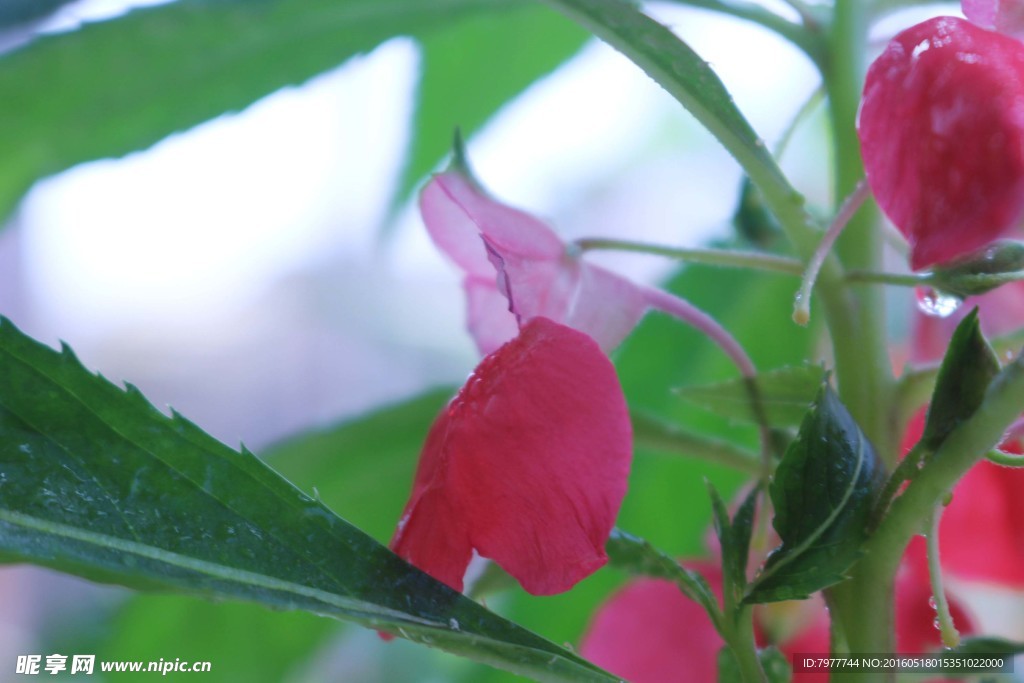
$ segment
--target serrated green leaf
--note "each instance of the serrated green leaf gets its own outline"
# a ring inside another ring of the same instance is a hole
[[[823,367],[807,364],[795,366],[789,366],[759,373],[757,377],[757,383],[768,422],[774,427],[794,427],[799,425],[821,386],[824,371]],[[683,387],[677,390],[679,396],[693,404],[727,418],[753,424],[757,423],[756,415],[751,404],[750,393],[745,381],[741,378],[711,384]]]
[[[927,416],[921,441],[924,447],[932,452],[936,451],[949,434],[960,424],[972,416],[983,402],[987,389],[1000,370],[998,358],[981,332],[977,308],[975,308],[957,326],[940,368]]]
[[[0,159],[0,222],[34,180],[88,160],[120,156],[149,146],[172,133],[239,109],[285,86],[298,84],[396,36],[423,37],[478,10],[532,11],[519,0],[250,0],[246,1],[181,0],[160,6],[136,9],[115,20],[89,24],[73,32],[42,37],[0,59]],[[442,137],[446,145],[451,128]]]
[[[762,470],[759,456],[755,453],[739,447],[729,442],[692,431],[640,411],[630,411],[635,445],[658,451],[663,451],[700,459],[723,465],[751,474],[757,474]]]
[[[396,197],[400,202],[415,186],[450,150],[451,131],[458,126],[467,137],[487,121],[501,106],[577,52],[589,36],[572,23],[543,7],[527,5],[515,13],[487,14],[472,18],[450,28],[427,35],[421,40],[422,68],[407,164]],[[529,49],[523,49],[525,36],[529,36]]]
[[[616,680],[571,653],[495,615],[404,562],[381,545],[287,482],[245,450],[230,450],[175,413],[170,418],[155,410],[131,385],[124,391],[85,370],[66,346],[60,354],[23,336],[10,322],[0,318],[0,558],[8,562],[30,562],[86,577],[134,587],[250,601],[277,608],[306,610],[364,624],[522,674],[549,680]]]
[[[750,588],[744,602],[753,603],[806,598],[812,593],[842,581],[846,571],[859,557],[861,545],[866,538],[869,519],[883,481],[884,469],[874,449],[829,385],[824,383],[814,405],[804,420],[798,435],[778,467],[769,491],[775,511],[774,525],[783,543],[773,551]]]
[[[699,573],[685,568],[672,558],[656,549],[648,542],[618,529],[614,529],[606,546],[610,565],[636,575],[669,580],[677,584],[682,593],[702,606],[715,621],[719,612],[717,599],[707,582]]]

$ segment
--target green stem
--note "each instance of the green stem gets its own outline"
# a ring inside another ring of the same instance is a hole
[[[993,449],[986,454],[984,458],[993,463],[1005,467],[1017,468],[1024,467],[1024,456],[1010,454],[997,449]]]
[[[740,669],[741,679],[744,683],[767,683],[767,678],[758,657],[753,627],[753,610],[751,606],[743,606],[734,612],[734,618],[730,622],[730,630],[723,636],[732,652]],[[729,620],[729,612],[725,617]]]
[[[851,283],[866,283],[887,284],[912,287],[927,285],[932,281],[932,275],[928,273],[894,273],[863,270],[855,270],[846,272],[845,281]]]
[[[660,419],[637,411],[632,411],[631,416],[634,432],[635,445],[657,451],[677,454],[723,465],[753,475],[761,475],[762,464],[756,454],[727,442],[691,432]]]
[[[960,643],[960,635],[954,623],[943,585],[939,546],[939,525],[943,509],[943,505],[937,505],[933,510],[930,526],[927,536],[927,559],[930,583],[942,641],[943,645],[948,648],[956,648]]]
[[[896,572],[906,546],[914,535],[922,531],[934,507],[967,471],[1002,439],[1007,427],[1017,419],[1024,401],[1024,357],[1018,356],[1011,364],[1004,368],[991,384],[981,405],[975,413],[953,430],[934,455],[895,501],[877,529],[864,545],[864,558],[854,569],[855,577],[892,577]],[[891,607],[868,582],[861,587],[866,590],[855,597],[865,609],[856,611],[857,615],[866,615],[870,609],[885,608],[886,613],[891,614]],[[853,648],[859,651],[887,652],[891,651],[875,631],[869,630],[864,638]]]
[[[790,274],[799,276],[803,270],[802,263],[794,259],[767,253],[701,248],[677,248],[626,240],[599,238],[583,238],[573,242],[582,251],[603,250],[614,250],[655,255],[693,263],[725,267],[752,269]]]
[[[834,350],[837,382],[842,400],[883,459],[891,466],[896,456],[896,438],[887,418],[892,400],[893,378],[886,345],[884,289],[873,282],[857,286],[845,288],[843,306],[826,305],[826,317]],[[864,174],[855,124],[860,97],[868,23],[865,0],[836,0],[829,36],[830,53],[823,73],[829,99],[835,158],[834,197],[848,197]],[[839,631],[845,635],[848,653],[889,653],[894,651],[893,583],[896,566],[879,568],[863,560],[851,570],[851,579],[828,590],[829,603],[834,606],[832,618],[840,620]],[[882,263],[883,240],[874,208],[870,202],[853,220],[838,242],[836,251],[845,269],[877,272]],[[833,672],[832,682],[874,683],[892,680],[892,674],[847,674]],[[825,291],[824,281],[818,288]]]

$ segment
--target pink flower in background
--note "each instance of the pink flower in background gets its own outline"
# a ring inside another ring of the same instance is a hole
[[[650,304],[642,288],[573,254],[551,229],[531,215],[495,201],[486,195],[472,179],[460,171],[449,171],[435,176],[421,193],[420,208],[432,240],[465,272],[464,285],[467,294],[469,328],[481,352],[488,354],[516,335],[518,325],[540,315],[588,334],[606,352],[613,350],[635,326]]]
[[[943,569],[962,579],[997,584],[1020,589],[1024,587],[1024,469],[1001,467],[986,460],[976,464],[955,486],[951,503],[945,509],[940,523],[941,555]],[[903,448],[905,454],[918,441],[924,429],[926,409],[922,409],[913,417],[904,437]],[[1020,442],[1014,439],[1001,444],[1001,449],[1014,453],[1022,453]]]
[[[1024,2],[1020,0],[962,0],[962,10],[965,16],[977,25],[1009,34],[1019,34],[1024,33]]]
[[[714,683],[717,679],[717,654],[723,643],[703,609],[683,595],[673,583],[664,580],[640,579],[625,586],[599,609],[582,641],[581,655],[633,683],[676,683],[681,680],[697,683]],[[934,626],[935,612],[928,602],[931,592],[926,571],[923,539],[917,538],[909,546],[896,579],[896,623],[897,649],[903,654],[917,654],[938,650],[941,645],[939,633]],[[759,646],[777,645],[790,662],[795,653],[829,653],[829,619],[823,603],[774,603],[756,613],[755,631]],[[766,638],[768,622],[780,612],[799,612],[797,627],[780,642],[772,643]],[[962,633],[972,633],[975,627],[971,618],[954,598],[949,602],[954,620]],[[705,563],[686,563],[688,567],[699,570],[717,592],[721,592],[721,575],[717,566]],[[792,683],[809,683],[828,680],[827,674],[795,672]]]
[[[1024,44],[1012,38],[984,29],[962,19],[942,16],[916,25],[898,34],[868,70],[857,127],[868,181],[881,208],[911,243],[911,265],[915,270],[949,260],[983,246],[1015,227],[1024,212]]]
[[[631,458],[631,423],[613,366],[595,342],[585,334],[540,316],[525,322],[518,336],[486,357],[432,427],[422,453],[411,496],[390,546],[397,554],[457,590],[462,590],[463,576],[474,551],[497,562],[533,594],[543,595],[563,592],[607,562],[604,547],[625,494]]]

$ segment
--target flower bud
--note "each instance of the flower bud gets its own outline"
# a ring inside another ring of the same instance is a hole
[[[985,246],[1017,225],[1024,210],[1024,44],[1012,38],[980,28],[962,19],[942,16],[916,25],[898,34],[868,70],[858,123],[858,129],[867,179],[880,206],[911,245],[911,265],[914,270],[951,260]]]

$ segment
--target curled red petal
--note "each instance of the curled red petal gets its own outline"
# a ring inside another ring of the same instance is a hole
[[[960,18],[940,17],[916,25],[898,34],[868,70],[858,124],[858,129],[867,178],[880,206],[911,243],[911,266],[916,269],[947,261],[983,246],[1013,228],[1024,210],[1024,44],[1010,37],[982,29]]]
[[[391,546],[397,553],[442,581],[458,589],[473,549],[496,561],[534,595],[563,592],[607,562],[604,547],[626,490],[632,435],[626,404],[611,363],[590,337],[542,317],[526,322],[518,336],[485,359],[436,422],[424,446],[410,501]]]

